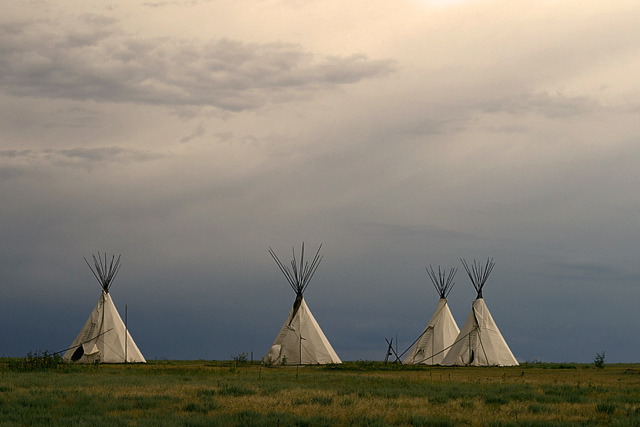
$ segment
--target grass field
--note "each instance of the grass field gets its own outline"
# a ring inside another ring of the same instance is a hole
[[[157,361],[142,365],[111,365],[63,366],[41,370],[17,369],[10,359],[0,359],[0,426],[334,426],[585,426],[589,425],[640,426],[640,365],[608,365],[601,370],[591,365],[537,363],[505,368],[408,367],[370,362],[353,362],[340,365],[295,367],[283,366],[266,367],[257,365],[202,361]]]

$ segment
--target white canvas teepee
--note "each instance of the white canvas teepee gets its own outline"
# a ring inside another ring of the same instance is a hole
[[[342,363],[312,314],[304,299],[303,294],[320,262],[321,258],[319,254],[321,246],[318,250],[311,264],[304,263],[304,245],[303,243],[300,265],[296,264],[295,251],[291,265],[291,269],[283,265],[271,248],[269,251],[291,286],[296,293],[296,299],[283,326],[269,350],[263,359],[265,363],[296,365],[313,364]]]
[[[423,332],[414,343],[401,363],[406,364],[425,364],[432,365],[441,364],[449,348],[454,342],[459,333],[459,329],[455,321],[447,303],[447,297],[454,284],[453,279],[457,270],[453,268],[445,279],[445,272],[439,271],[437,277],[431,266],[431,270],[427,269],[431,280],[440,296],[440,299],[435,311]]]
[[[89,266],[102,287],[102,292],[98,302],[84,326],[63,357],[65,360],[83,363],[88,363],[98,361],[102,363],[145,363],[146,361],[136,345],[117,311],[109,293],[109,288],[120,267],[120,257],[116,260],[114,255],[108,265],[105,253],[104,261],[98,253],[98,257],[94,257],[95,270]]]
[[[494,265],[490,258],[483,269],[475,263],[471,269],[463,259],[462,261],[464,266],[478,294],[477,299],[473,302],[471,311],[457,338],[442,362],[443,365],[497,366],[514,366],[519,364],[513,355],[491,315],[482,296],[482,289]]]

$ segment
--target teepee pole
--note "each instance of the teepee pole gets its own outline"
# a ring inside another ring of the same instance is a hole
[[[129,306],[125,305],[125,362],[124,362],[126,365],[127,361],[127,354],[128,336],[128,326],[127,328],[128,307]]]

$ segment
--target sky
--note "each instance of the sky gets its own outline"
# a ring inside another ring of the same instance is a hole
[[[496,262],[482,294],[515,357],[521,361],[590,362],[604,350],[607,362],[639,362],[640,239],[638,178],[640,167],[640,5],[637,1],[527,0],[367,0],[310,2],[295,0],[169,0],[89,2],[8,0],[0,4],[0,349],[2,356],[23,356],[32,350],[63,350],[70,345],[97,302],[101,289],[84,261],[95,253],[122,254],[122,267],[110,290],[121,316],[127,307],[129,330],[146,359],[230,359],[245,351],[257,360],[267,352],[296,298],[267,251],[271,248],[285,261],[304,243],[309,254],[322,244],[323,259],[304,298],[342,360],[383,360],[387,349],[385,339],[395,338],[401,352],[422,332],[439,300],[424,267],[460,268],[448,304],[461,327],[476,295],[459,259]]]

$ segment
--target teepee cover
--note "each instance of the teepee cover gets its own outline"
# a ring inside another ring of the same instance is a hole
[[[438,303],[437,307],[427,326],[419,338],[414,345],[409,351],[403,360],[402,364],[425,364],[432,365],[441,364],[450,346],[454,343],[457,336],[458,336],[459,330],[447,303],[447,299],[441,298]]]
[[[271,248],[269,252],[287,279],[292,288],[296,293],[296,299],[283,326],[263,360],[269,363],[281,364],[285,362],[290,365],[311,364],[342,363],[312,314],[304,299],[303,294],[322,258],[319,254],[321,246],[318,250],[311,264],[304,263],[304,243],[299,266],[296,261],[295,252],[291,264],[291,269],[283,265]]]
[[[457,270],[452,268],[445,278],[445,273],[438,268],[437,276],[431,266],[427,270],[429,276],[440,297],[438,304],[435,311],[424,330],[409,351],[403,360],[402,364],[424,364],[433,365],[440,364],[445,356],[449,348],[454,342],[459,333],[459,329],[448,306],[446,297],[454,285],[453,279]]]
[[[84,326],[64,356],[65,360],[89,363],[97,360],[103,363],[142,363],[147,362],[128,332],[111,298],[110,294],[103,291],[98,302]],[[125,336],[127,341],[125,346]]]
[[[300,364],[313,364],[342,363],[321,329],[303,298],[302,298],[298,308],[292,307],[288,317],[265,358],[265,359],[277,364],[281,363],[286,356],[287,364],[295,365]]]
[[[489,311],[483,298],[479,298],[473,302],[472,309],[455,342],[442,362],[443,365],[502,366],[514,366],[518,363],[499,330]]]
[[[146,361],[125,326],[111,298],[109,291],[112,282],[120,267],[120,258],[112,257],[111,262],[107,263],[106,254],[103,261],[98,253],[98,257],[93,256],[95,269],[88,265],[98,280],[102,288],[102,292],[98,302],[84,326],[69,349],[64,353],[64,360],[88,363],[98,361],[104,363],[145,363]]]
[[[462,262],[477,292],[477,299],[473,302],[471,311],[455,341],[442,362],[443,365],[500,366],[514,366],[518,363],[499,330],[487,307],[482,295],[482,290],[487,279],[494,266],[493,260],[488,259],[484,268],[474,263],[471,269],[463,259]]]

